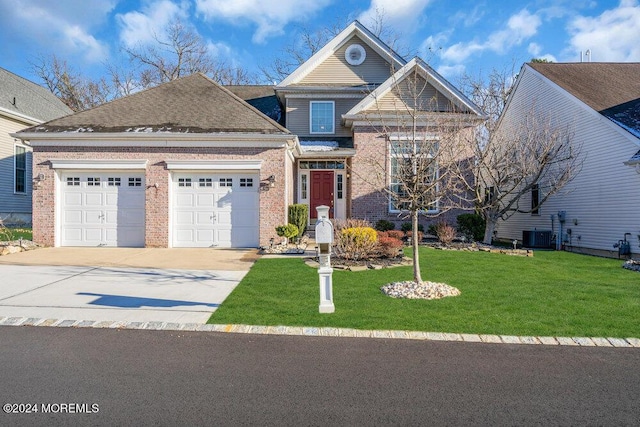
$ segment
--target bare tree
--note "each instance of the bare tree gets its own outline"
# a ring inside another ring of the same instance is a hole
[[[152,87],[184,76],[199,72],[207,75],[216,81],[223,84],[245,84],[255,81],[246,70],[215,60],[204,41],[198,34],[187,27],[179,20],[174,20],[164,28],[162,34],[153,34],[154,43],[150,45],[140,45],[130,48],[124,46],[123,51],[128,55],[129,59],[139,70],[137,84],[142,88]]]
[[[415,66],[403,76],[393,75],[397,78],[390,92],[378,99],[373,92],[370,96],[375,97],[375,107],[363,114],[371,128],[384,137],[386,155],[381,157],[379,151],[373,156],[358,160],[367,163],[366,170],[374,170],[373,176],[354,169],[354,175],[388,197],[391,209],[404,218],[410,218],[412,226],[413,278],[417,283],[422,282],[418,250],[419,246],[418,232],[420,216],[434,217],[461,206],[469,197],[464,193],[467,189],[456,175],[469,152],[459,152],[461,136],[478,124],[478,116],[461,111],[448,100],[443,99],[425,77],[420,66]]]
[[[529,213],[537,211],[551,196],[561,191],[576,175],[581,168],[583,159],[580,153],[580,148],[572,138],[572,130],[566,126],[554,125],[552,119],[536,109],[534,104],[528,111],[522,111],[519,120],[503,120],[502,114],[510,92],[513,79],[508,73],[493,71],[486,83],[468,78],[464,87],[469,95],[487,114],[487,121],[462,144],[473,149],[472,175],[468,174],[468,170],[459,169],[456,174],[472,195],[475,209],[486,221],[483,243],[490,244],[498,221],[507,219],[516,213]]]
[[[84,76],[70,68],[66,61],[59,59],[57,56],[53,55],[49,57],[40,56],[37,61],[31,64],[34,71],[50,91],[59,98],[70,108],[74,111],[81,111],[99,105],[112,99],[117,96],[113,91],[111,86],[106,79],[102,78],[94,81]]]

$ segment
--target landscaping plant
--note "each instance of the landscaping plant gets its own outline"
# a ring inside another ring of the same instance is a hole
[[[297,226],[293,224],[287,224],[285,225],[278,226],[277,225],[276,230],[277,235],[281,237],[285,237],[285,244],[288,244],[289,239],[294,237],[298,235],[299,231]]]
[[[288,219],[289,223],[297,226],[298,230],[298,234],[294,237],[298,238],[302,237],[307,226],[309,210],[308,212],[308,205],[304,204],[293,204],[288,207]]]

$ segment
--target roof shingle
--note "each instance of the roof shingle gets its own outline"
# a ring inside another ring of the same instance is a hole
[[[183,133],[241,133],[288,134],[289,131],[254,108],[232,93],[202,74],[196,73],[99,106],[28,129],[24,132],[98,132],[102,133],[117,132],[160,132]]]

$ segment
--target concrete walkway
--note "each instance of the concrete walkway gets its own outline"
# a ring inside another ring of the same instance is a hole
[[[156,322],[172,324],[198,323],[203,325],[242,279],[258,256],[256,250],[186,249],[66,248],[45,248],[0,257],[0,317],[11,318],[69,319],[91,319],[85,322]]]

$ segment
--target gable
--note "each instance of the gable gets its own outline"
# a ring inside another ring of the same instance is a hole
[[[347,42],[356,37],[363,43],[357,43],[367,49],[367,57],[372,53],[369,52],[376,52],[379,57],[387,59],[396,69],[402,67],[407,62],[365,27],[357,21],[354,21],[318,51],[296,69],[290,75],[277,85],[276,90],[300,84],[304,80],[328,59],[334,57],[325,65],[330,66],[330,65],[339,66],[340,56],[337,52],[343,48],[347,49],[349,45]],[[379,76],[372,76],[374,80],[379,80]],[[350,78],[355,80],[353,71]],[[344,51],[342,51],[342,57],[344,60]],[[358,80],[365,81],[362,77]],[[321,82],[326,84],[326,79]],[[389,73],[390,67],[386,67]],[[372,60],[372,65],[376,62]],[[343,72],[347,68],[342,68]]]
[[[380,84],[390,77],[392,71],[389,58],[384,58],[359,37],[355,35],[346,41],[329,56],[300,81],[299,85],[334,85],[355,86],[371,84]],[[366,54],[364,61],[358,65],[352,65],[347,62],[345,55],[348,48],[355,43],[363,47]]]
[[[479,119],[484,119],[484,114],[480,108],[423,61],[418,58],[414,58],[352,108],[343,118],[350,120],[355,119],[360,113],[384,110],[388,111],[393,110],[400,112],[406,106],[427,112],[451,112],[464,113]]]
[[[450,100],[422,77],[418,76],[414,79],[405,79],[399,83],[373,104],[363,111],[370,113],[377,111],[395,111],[407,108],[424,111],[450,112],[454,109]]]

